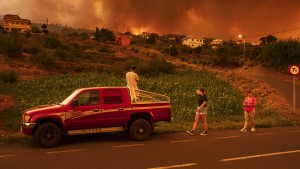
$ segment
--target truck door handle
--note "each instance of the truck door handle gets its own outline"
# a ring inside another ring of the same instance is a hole
[[[124,110],[124,108],[118,108],[118,110]]]
[[[99,112],[99,109],[93,109],[93,112]]]

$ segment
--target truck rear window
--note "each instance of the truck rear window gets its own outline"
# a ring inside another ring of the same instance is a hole
[[[108,90],[103,90],[103,104],[121,104],[123,103],[123,99],[121,90],[115,89],[116,90],[110,89]]]

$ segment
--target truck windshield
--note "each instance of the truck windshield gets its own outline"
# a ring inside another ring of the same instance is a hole
[[[61,101],[60,105],[67,105],[80,91],[81,90],[76,90],[62,102]]]

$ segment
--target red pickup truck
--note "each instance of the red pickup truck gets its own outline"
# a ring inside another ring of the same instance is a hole
[[[33,136],[36,142],[43,147],[52,147],[58,145],[65,135],[73,135],[94,133],[127,131],[132,138],[136,140],[144,140],[150,137],[153,130],[153,124],[160,121],[171,121],[170,99],[167,96],[141,90],[138,90],[138,100],[133,103],[130,99],[130,92],[127,87],[94,87],[90,88],[84,88],[76,90],[60,104],[40,106],[24,111],[22,115],[22,122],[21,129],[23,134]]]

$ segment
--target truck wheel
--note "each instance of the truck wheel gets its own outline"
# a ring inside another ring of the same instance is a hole
[[[41,125],[37,128],[37,129],[34,135],[34,138],[35,140],[40,146],[45,147],[52,147],[58,145],[61,141],[62,137],[62,133],[60,129],[56,124],[52,123],[45,123]]]
[[[150,123],[146,120],[142,119],[136,119],[130,126],[130,136],[135,140],[141,141],[144,140],[148,139],[151,136],[152,130]]]

